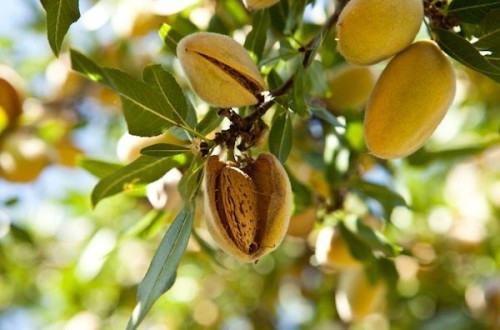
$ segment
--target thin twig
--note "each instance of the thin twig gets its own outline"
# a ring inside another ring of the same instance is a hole
[[[305,69],[312,63],[311,58],[315,56],[324,39],[335,25],[337,22],[340,14],[343,9],[349,0],[339,1],[334,13],[327,20],[319,33],[305,45],[300,48],[300,51],[304,52],[304,56],[302,64]],[[293,86],[294,82],[294,75],[292,75],[282,86],[275,90],[270,93],[275,97],[283,95],[287,93],[289,89]]]
[[[214,142],[217,145],[224,143],[228,149],[232,150],[235,146],[236,141],[240,136],[243,140],[238,147],[242,152],[252,147],[252,143],[258,140],[259,136],[253,136],[257,134],[262,134],[261,124],[259,125],[261,118],[275,103],[274,98],[286,94],[293,86],[295,79],[295,75],[291,75],[280,87],[275,90],[270,92],[272,99],[265,101],[263,97],[256,106],[253,112],[249,115],[243,118],[231,109],[220,109],[219,114],[229,119],[233,124],[227,129],[217,133]],[[318,34],[305,45],[298,50],[304,53],[304,57],[301,65],[306,69],[308,68],[324,40],[336,23],[342,10],[349,0],[340,0],[334,12],[327,20]]]

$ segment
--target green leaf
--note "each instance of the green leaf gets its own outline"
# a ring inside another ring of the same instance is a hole
[[[358,192],[358,194],[362,196],[371,198],[377,201],[381,204],[384,209],[385,215],[386,217],[390,216],[393,208],[397,206],[408,206],[405,200],[401,195],[385,186],[369,182],[358,180],[352,180],[347,183],[347,188],[351,187],[350,188]]]
[[[143,136],[152,136],[161,134],[173,125],[179,126],[190,131],[190,127],[186,126],[179,113],[179,110],[174,108],[173,105],[180,104],[186,101],[178,101],[174,103],[165,102],[165,96],[157,89],[135,78],[124,72],[113,69],[102,68],[80,53],[72,49],[71,56],[72,68],[90,79],[101,83],[109,87],[120,94],[124,109],[124,113],[127,123],[129,132],[134,135]],[[179,98],[184,98],[184,94],[175,92],[169,96],[169,100],[174,95]]]
[[[159,224],[163,227],[166,221],[166,213],[164,210],[160,210],[152,209],[146,214],[132,225],[132,227],[128,228],[122,237],[126,238],[135,237],[148,238],[151,236],[151,232],[153,228],[159,227],[158,224]]]
[[[145,68],[143,72],[143,80],[158,91],[162,97],[162,102],[166,103],[171,111],[171,119],[173,119],[184,126],[193,127],[196,125],[196,115],[193,108],[188,106],[188,104],[181,88],[173,76],[162,68],[161,65],[151,65]],[[188,118],[195,119],[189,123],[186,121]],[[194,113],[189,114],[190,111]]]
[[[481,33],[478,37],[478,40],[473,43],[474,47],[478,49],[485,50],[491,50],[500,49],[500,9],[498,9],[490,12],[481,23]]]
[[[182,34],[178,33],[173,27],[168,24],[164,23],[160,28],[159,33],[160,36],[169,50],[174,54],[176,54],[177,45],[178,43],[182,38]]]
[[[103,68],[100,67],[88,58],[79,52],[75,50],[71,49],[70,52],[71,63],[72,69],[80,73],[89,79],[93,81],[101,83],[111,88],[112,88],[112,82],[107,78]]]
[[[376,269],[373,268],[367,269],[367,273],[370,274],[372,273],[382,275],[382,277],[387,283],[389,288],[393,288],[392,290],[393,292],[397,291],[396,286],[400,279],[400,276],[395,266],[394,259],[384,258],[378,258],[376,265],[374,265]],[[405,253],[401,248],[397,247],[399,255]],[[439,327],[439,326],[434,329],[443,329],[446,327]]]
[[[279,40],[279,47],[278,51],[269,52],[259,63],[261,66],[272,65],[270,64],[276,65],[283,61],[293,61],[294,57],[298,58],[300,54],[297,50],[293,48],[287,40]]]
[[[179,183],[179,191],[183,199],[187,203],[193,201],[197,194],[202,182],[205,159],[200,157],[195,157],[191,162],[190,166],[186,172],[183,175]]]
[[[310,109],[313,116],[325,121],[326,122],[331,125],[335,127],[343,127],[346,125],[344,125],[338,121],[337,117],[330,112],[326,109],[321,107],[314,106],[310,106],[309,109]]]
[[[289,10],[288,3],[288,1],[279,1],[279,2],[270,8],[270,19],[271,23],[275,29],[283,33],[286,26],[286,22]]]
[[[231,33],[229,32],[242,28],[248,24],[248,13],[245,8],[245,7],[241,5],[241,0],[226,0],[222,1],[217,1],[217,15],[224,26],[225,31]]]
[[[229,31],[223,19],[218,15],[213,15],[210,20],[208,26],[207,30],[212,32],[226,35],[230,35],[232,31]]]
[[[489,148],[493,147],[499,144],[500,142],[498,139],[493,139],[492,141],[484,142],[479,142],[472,145],[466,146],[458,147],[451,149],[428,151],[424,148],[419,150],[405,159],[409,162],[408,163],[414,166],[425,166],[434,161],[444,162],[447,161],[451,161],[455,162],[461,158],[469,157],[477,155],[483,152]]]
[[[325,73],[325,68],[322,63],[314,59],[307,67],[307,69],[304,81],[306,89],[309,95],[324,95],[330,89],[325,79],[318,79],[319,77],[323,77]]]
[[[223,269],[227,269],[222,262],[218,259],[217,258],[218,250],[216,249],[211,245],[194,230],[192,232],[192,236],[200,248],[203,253],[208,256],[211,261],[215,264]]]
[[[480,25],[481,30],[483,34],[487,34],[496,31],[500,28],[500,9],[497,9],[490,11],[482,21]]]
[[[370,260],[374,259],[373,253],[370,247],[354,233],[345,225],[344,221],[340,221],[337,228],[338,228],[340,232],[342,237],[346,243],[350,253],[355,259],[367,262]]]
[[[291,93],[289,93],[291,100],[291,109],[302,117],[305,118],[309,118],[310,116],[309,110],[306,103],[305,98],[304,89],[305,91],[304,76],[304,69],[300,63],[294,77],[294,83],[292,87]]]
[[[160,144],[155,144],[144,148],[139,152],[143,155],[154,157],[168,157],[188,152],[191,150],[189,147],[178,145],[172,144],[158,143]]]
[[[346,143],[345,136],[344,134],[340,134],[336,128],[332,127],[325,130],[325,142],[323,150],[323,160],[326,166],[324,169],[325,180],[332,188],[336,185],[345,183],[345,179],[349,168],[349,158],[350,151]]]
[[[284,29],[284,35],[290,35],[294,32],[298,25],[303,23],[303,15],[306,4],[306,1],[291,1],[290,8],[287,15],[286,25]],[[285,2],[284,0],[279,2]]]
[[[398,255],[401,250],[401,248],[395,246],[388,242],[386,238],[379,232],[375,231],[370,227],[363,223],[363,222],[360,218],[356,216],[352,216],[345,219],[343,223],[347,229],[348,229],[358,237],[362,241],[369,246],[371,251],[379,251],[383,253],[387,257],[394,257]]]
[[[127,330],[132,330],[136,329],[152,307],[156,300],[172,286],[175,280],[176,272],[179,263],[184,253],[192,230],[194,215],[194,206],[189,207],[185,206],[177,216],[162,240],[153,258],[149,268],[142,282],[139,284],[137,296],[138,302],[131,317],[127,326]]]
[[[79,19],[80,15],[79,8],[78,9],[79,0],[41,0],[41,3],[46,12],[47,18],[47,32],[49,43],[54,54],[57,56],[59,55],[64,38],[68,31],[70,26]]]
[[[267,37],[267,33],[270,23],[270,19],[268,10],[259,10],[254,12],[252,19],[252,30],[248,34],[243,47],[254,53],[259,61],[263,53],[266,42]]]
[[[78,160],[78,165],[93,175],[99,178],[102,178],[122,168],[124,166],[120,164],[111,163],[93,159],[84,158]]]
[[[461,63],[481,73],[486,75],[496,81],[500,82],[500,68],[493,65],[486,59],[485,59],[475,47],[466,40],[454,33],[437,27],[433,32],[436,34],[439,46],[449,55]]]
[[[34,246],[39,247],[38,243],[35,243],[35,241],[32,232],[22,226],[17,224],[14,222],[10,224],[9,229],[9,237],[13,238],[16,241],[31,245],[31,246],[36,247]],[[0,253],[0,258],[2,255],[2,253]],[[3,272],[5,268],[2,268],[2,270]],[[2,267],[3,267],[4,263],[2,263]]]
[[[275,69],[273,69],[268,73],[267,77],[268,85],[270,90],[274,90],[282,86],[283,84],[283,80],[279,74],[277,73]]]
[[[172,168],[179,166],[180,162],[176,157],[160,158],[145,156],[141,156],[136,160],[105,177],[96,185],[92,193],[91,199],[94,206],[100,201],[105,198],[127,190],[129,186],[142,183],[150,183],[160,178]]]
[[[489,62],[496,66],[496,67],[500,68],[500,49],[495,49],[491,54],[487,56]]]
[[[223,117],[218,115],[217,110],[215,109],[209,109],[209,110],[205,115],[202,120],[198,123],[195,129],[198,132],[203,135],[205,135],[211,132],[218,127],[221,123],[223,119]]]
[[[453,14],[457,16],[461,21],[469,23],[480,23],[490,10],[500,8],[500,0],[453,0],[448,8],[448,12]]]
[[[306,51],[306,56],[304,61],[303,64],[304,67],[309,67],[313,61],[314,61],[319,50],[325,39],[328,38],[331,27],[327,25],[324,25],[319,36],[314,38],[312,43],[309,49],[307,53]],[[318,80],[323,81],[323,78]]]
[[[154,89],[143,82],[121,71],[111,69],[107,69],[106,74],[113,83],[113,88],[119,93],[123,106],[123,110],[129,133],[133,135],[144,136],[155,136],[163,133],[173,125],[180,125],[181,123],[177,119],[173,112],[168,108],[166,103],[163,103],[161,97]]]
[[[271,153],[275,155],[281,163],[285,163],[286,159],[287,159],[292,147],[292,140],[293,136],[292,131],[291,119],[290,115],[288,111],[284,111],[283,113],[278,115],[274,121],[270,130],[268,139],[269,149]]]
[[[290,181],[293,193],[294,214],[297,214],[303,211],[309,207],[313,204],[313,195],[310,189],[306,185],[301,182],[290,172],[288,168],[285,167],[288,176]]]

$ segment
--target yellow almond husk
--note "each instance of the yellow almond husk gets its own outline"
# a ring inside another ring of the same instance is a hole
[[[357,66],[345,63],[327,74],[327,82],[330,92],[329,97],[325,100],[330,111],[340,110],[361,109],[368,99],[373,88],[376,82],[376,77],[369,66]]]
[[[180,40],[177,47],[177,56],[184,72],[194,92],[204,101],[214,106],[224,108],[247,106],[257,104],[259,95],[267,88],[258,68],[243,46],[228,36],[209,32],[199,32],[187,36]]]
[[[336,24],[336,34],[338,50],[349,63],[361,65],[368,65],[376,63],[395,55],[412,43],[422,24],[424,16],[424,10],[422,0],[350,0],[342,11]]]
[[[285,236],[287,231],[290,219],[292,198],[291,186],[285,170],[276,157],[269,153],[261,153],[257,158],[240,169],[235,163],[221,161],[218,156],[211,156],[206,163],[204,192],[207,227],[215,242],[228,254],[244,262],[250,262],[255,261],[277,248]]]
[[[299,238],[306,238],[310,234],[314,227],[317,216],[317,212],[316,207],[312,206],[307,208],[301,212],[291,216],[290,223],[287,232],[287,236]]]
[[[245,7],[249,10],[257,10],[266,8],[270,7],[279,2],[279,0],[243,0]]]
[[[12,182],[23,183],[31,182],[37,179],[45,167],[49,165],[51,161],[51,155],[49,146],[42,139],[23,131],[17,130],[5,135],[0,143],[0,177]]]
[[[433,41],[423,40],[414,43],[391,60],[382,73],[377,82],[368,101],[364,118],[364,135],[366,144],[370,152],[377,157],[387,159],[404,157],[416,151],[428,140],[444,117],[454,98],[456,87],[456,79],[454,69],[450,61]]]
[[[15,87],[6,80],[0,77],[0,111],[4,112],[9,124],[15,122],[20,115],[22,111],[22,103],[21,98]]]

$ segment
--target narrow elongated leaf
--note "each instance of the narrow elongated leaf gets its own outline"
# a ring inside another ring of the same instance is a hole
[[[299,65],[294,78],[294,82],[291,93],[289,93],[291,100],[291,109],[302,117],[307,119],[310,115],[305,99],[305,95],[304,92],[305,88],[304,83],[304,69],[302,65]]]
[[[308,64],[308,68],[306,72],[304,81],[306,89],[310,94],[317,95],[324,95],[330,89],[325,79],[318,79],[318,77],[323,77],[325,70],[325,68],[321,62],[317,60],[313,60]]]
[[[487,56],[488,61],[493,65],[494,65],[499,68],[500,68],[500,48],[498,49],[493,50],[491,54]]]
[[[111,81],[106,77],[105,70],[96,64],[88,58],[79,52],[72,49],[70,52],[71,63],[72,69],[80,73],[90,80],[101,83],[113,89],[113,85]]]
[[[294,192],[293,197],[294,213],[296,214],[302,212],[313,204],[313,195],[310,189],[306,185],[301,182],[286,168],[285,168],[291,184],[292,190]]]
[[[182,39],[182,35],[176,31],[173,27],[165,23],[160,27],[159,34],[162,39],[169,50],[174,54],[176,54],[176,50],[178,42]]]
[[[102,178],[118,170],[124,166],[120,164],[111,163],[98,160],[84,158],[78,161],[78,165],[93,175],[99,178]]]
[[[283,80],[279,74],[277,73],[275,69],[272,69],[268,74],[267,78],[268,84],[270,90],[274,90],[278,88],[283,85]]]
[[[139,285],[137,297],[138,302],[131,317],[127,326],[127,330],[133,330],[137,328],[158,298],[172,286],[175,280],[176,271],[179,263],[184,253],[192,230],[194,215],[194,206],[188,207],[186,206],[178,215],[168,230],[154,256],[145,277]]]
[[[320,119],[325,121],[331,125],[335,127],[344,127],[344,125],[338,121],[337,117],[330,112],[324,108],[316,107],[311,106],[310,109],[312,113],[312,115]]]
[[[448,8],[448,12],[456,15],[461,21],[471,23],[480,23],[483,18],[487,15],[490,10],[500,8],[500,0],[453,0]]]
[[[168,157],[188,152],[191,150],[189,147],[171,144],[159,143],[161,144],[155,144],[141,149],[141,154],[144,155],[154,157]]]
[[[287,14],[286,27],[285,25],[284,34],[287,35],[292,34],[295,30],[299,24],[303,24],[303,15],[304,9],[306,5],[306,1],[291,1],[289,10]],[[280,1],[281,3],[286,1]]]
[[[500,68],[493,65],[486,59],[485,59],[475,47],[466,40],[454,33],[440,28],[433,30],[437,37],[437,41],[440,47],[449,55],[461,63],[483,74],[488,76],[496,81],[500,82]]]
[[[146,136],[152,136],[160,134],[173,125],[182,126],[183,122],[179,120],[175,109],[171,107],[171,104],[165,103],[161,94],[156,90],[147,84],[135,78],[124,72],[113,69],[104,69],[105,76],[113,83],[111,87],[119,93],[124,107],[123,109],[129,132],[133,135]],[[183,97],[182,94],[178,97]]]
[[[184,126],[193,127],[196,125],[196,114],[189,114],[190,111],[194,112],[193,108],[189,107],[181,88],[173,76],[162,68],[161,65],[152,65],[145,68],[143,74],[143,80],[158,91],[162,97],[162,101],[166,103],[171,110],[171,119],[173,119]],[[188,118],[194,119],[195,121],[187,122]]]
[[[353,180],[346,185],[349,187],[355,192],[363,198],[367,198],[372,199],[378,202],[382,207],[386,217],[389,217],[393,209],[397,206],[407,206],[407,203],[401,195],[385,186],[369,182],[358,180]]]
[[[197,125],[195,129],[198,132],[203,135],[205,135],[209,133],[218,127],[221,123],[223,119],[223,117],[218,115],[216,110],[214,109],[210,109],[209,111]]]
[[[478,40],[473,43],[474,47],[483,50],[488,50],[492,51],[496,49],[500,49],[500,9],[496,9],[489,12],[481,23],[481,35],[478,35]]]
[[[267,37],[267,33],[270,22],[269,12],[266,10],[259,10],[254,12],[252,19],[252,29],[245,40],[244,47],[254,53],[259,61],[263,53],[266,42]]]
[[[49,43],[54,54],[57,56],[59,55],[64,38],[68,31],[71,25],[79,19],[80,15],[78,4],[79,4],[79,0],[41,0],[41,3],[46,12],[47,20],[47,32]]]
[[[192,237],[196,242],[199,246],[202,252],[215,264],[223,269],[227,269],[227,267],[216,257],[218,253],[218,251],[203,238],[199,235],[197,234],[196,230],[192,230]]]
[[[368,263],[368,261],[373,260],[374,258],[373,252],[369,245],[367,244],[354,233],[349,229],[347,227],[343,221],[339,223],[338,228],[340,232],[342,237],[346,243],[350,253],[355,259]]]
[[[191,162],[190,166],[188,169],[183,175],[179,183],[179,191],[183,199],[186,203],[190,203],[193,201],[197,194],[201,185],[202,179],[203,178],[205,159],[199,157],[195,157]]]
[[[142,217],[131,227],[127,229],[123,236],[125,238],[135,237],[139,237],[143,239],[147,239],[151,237],[153,233],[159,233],[155,230],[159,227],[163,228],[166,221],[167,216],[166,215],[167,213],[163,210],[151,209],[147,214]]]
[[[480,25],[483,34],[487,34],[495,31],[499,29],[500,27],[500,9],[494,9],[496,10],[491,10],[482,21]]]
[[[105,177],[97,184],[92,193],[91,199],[94,206],[103,199],[124,191],[131,185],[142,183],[150,183],[160,178],[171,169],[179,165],[180,163],[178,159],[174,157],[166,158],[160,158],[145,156],[141,156],[136,160],[115,172]]]
[[[288,111],[281,114],[274,120],[273,124],[269,133],[269,138],[268,142],[269,146],[269,150],[276,156],[281,163],[285,163],[286,159],[287,159],[292,147],[292,130],[291,119]]]
[[[270,8],[270,11],[271,23],[275,29],[283,33],[286,26],[286,22],[289,10],[288,1],[279,1],[279,2]]]
[[[272,52],[266,57],[261,60],[259,64],[262,66],[273,64],[280,61],[292,61],[295,57],[299,57],[301,53],[294,49],[287,40],[281,40],[279,43],[280,46],[278,52]]]
[[[404,206],[408,205],[404,199],[401,195],[385,186],[369,182],[357,180],[353,180],[348,184],[353,188],[359,189],[368,195],[375,198],[386,199],[390,199],[394,205]]]
[[[477,48],[484,50],[488,50],[500,44],[500,26],[497,30],[491,31],[491,32],[480,37],[473,45]]]
[[[143,136],[151,136],[158,135],[162,133],[173,125],[189,129],[181,119],[183,110],[178,110],[172,106],[182,104],[187,104],[182,93],[173,92],[169,95],[169,99],[175,97],[183,99],[174,103],[165,102],[165,97],[161,91],[140,80],[135,78],[124,72],[114,69],[102,68],[80,53],[76,51],[72,50],[71,55],[72,68],[90,79],[101,83],[111,88],[119,94],[123,104],[125,118],[127,122],[129,132],[134,135]],[[170,79],[169,84],[175,84]]]
[[[428,166],[432,161],[443,162],[449,161],[456,162],[460,159],[477,155],[492,147],[500,143],[499,139],[495,139],[487,142],[479,142],[472,145],[465,146],[441,150],[428,151],[424,148],[419,150],[407,158],[408,163],[414,166]]]
[[[401,250],[400,248],[395,246],[388,242],[386,238],[380,233],[374,230],[370,227],[363,223],[363,222],[360,218],[356,216],[352,216],[345,219],[343,223],[347,229],[353,233],[362,241],[369,246],[371,251],[379,251],[383,253],[386,257],[395,257]]]

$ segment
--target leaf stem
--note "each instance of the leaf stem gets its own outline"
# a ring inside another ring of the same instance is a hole
[[[212,141],[204,136],[204,135],[198,132],[185,124],[182,124],[169,118],[169,117],[164,116],[160,116],[160,117],[174,126],[178,127],[186,131],[192,135],[204,141],[205,142],[210,144]]]
[[[196,137],[204,141],[205,142],[210,144],[211,142],[211,140],[207,138],[202,134],[191,128],[192,127],[182,125],[177,123],[176,125]]]

